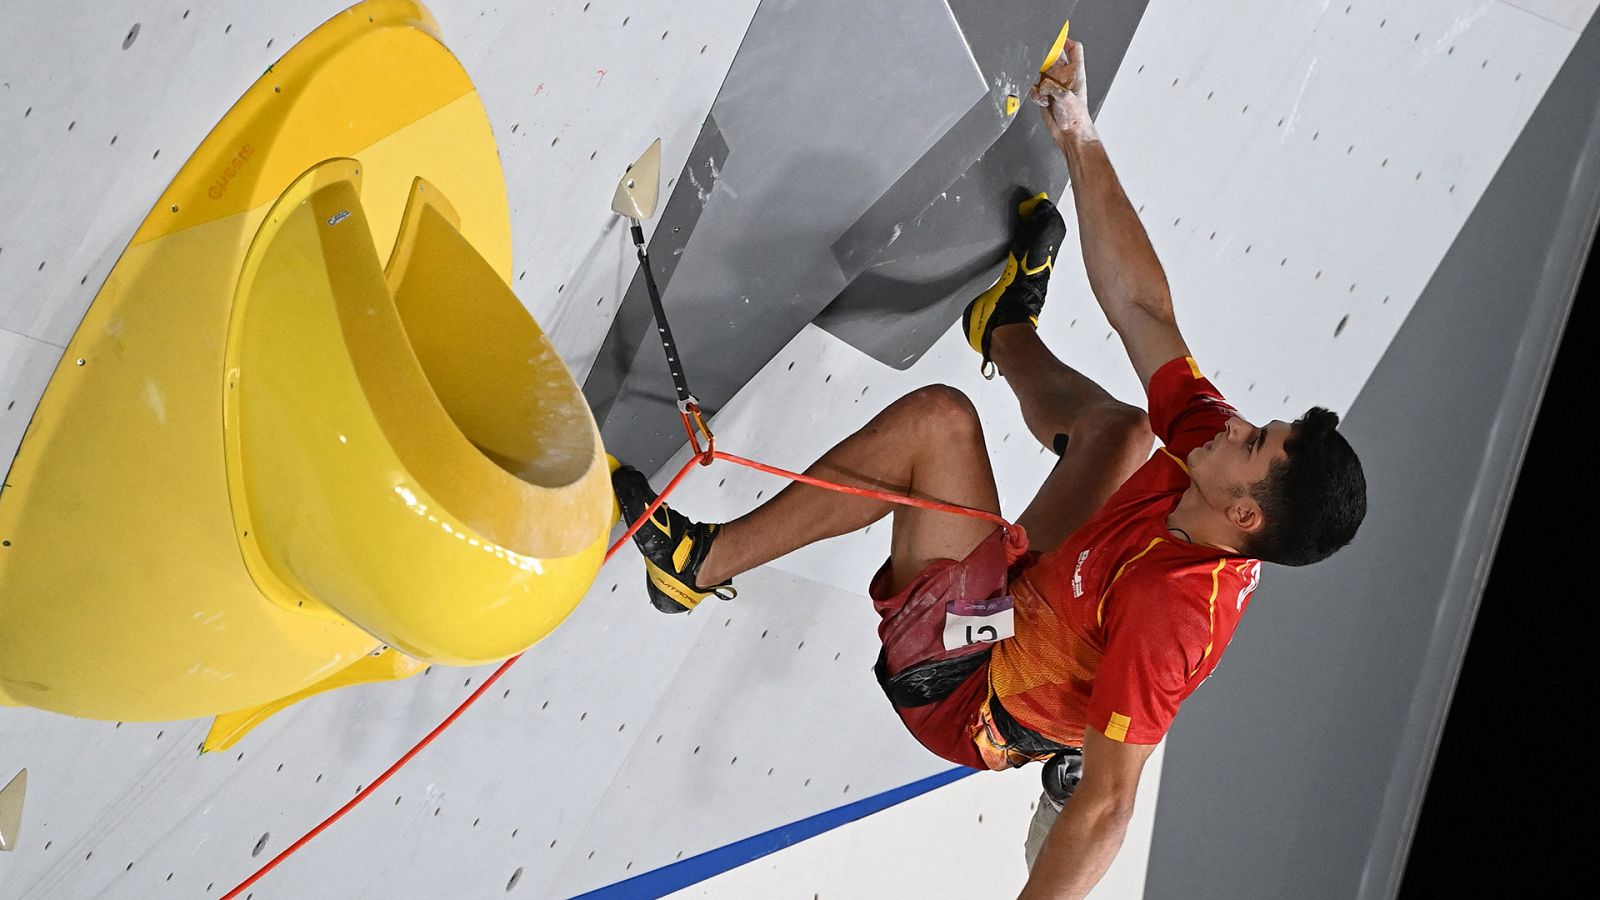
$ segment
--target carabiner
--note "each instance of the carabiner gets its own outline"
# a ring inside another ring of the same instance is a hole
[[[680,413],[690,442],[701,466],[708,466],[714,461],[715,447],[715,436],[705,420],[703,413],[696,400],[692,396],[687,400],[678,402]],[[696,431],[706,437],[706,446],[702,449]]]

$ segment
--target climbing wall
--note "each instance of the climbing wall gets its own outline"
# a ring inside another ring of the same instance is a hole
[[[578,612],[511,670],[475,708],[373,797],[255,887],[255,896],[659,896],[987,896],[1015,891],[1026,878],[1019,844],[1038,789],[1033,770],[958,778],[905,734],[870,677],[876,642],[863,586],[888,549],[887,524],[819,545],[740,578],[740,599],[669,619],[648,609],[637,559],[625,553],[604,569]],[[1181,323],[1200,363],[1249,418],[1293,418],[1313,403],[1351,409],[1591,20],[1593,0],[1431,0],[1208,5],[1152,0],[1115,53],[1098,51],[1095,32],[1074,27],[1104,92],[1100,130],[1169,273]],[[718,272],[752,273],[732,222],[753,242],[839,267],[806,316],[778,308],[687,358],[690,376],[728,387],[713,423],[726,450],[800,468],[906,390],[937,381],[963,388],[982,410],[1005,513],[1018,514],[1052,461],[1028,436],[1003,381],[985,382],[959,333],[937,332],[899,369],[812,321],[863,267],[835,254],[839,233],[796,231],[827,181],[770,179],[751,197],[729,173],[745,123],[731,98],[758,114],[786,97],[733,98],[742,85],[727,80],[743,47],[782,46],[765,65],[793,69],[793,85],[843,106],[868,95],[814,63],[842,45],[909,60],[876,75],[922,85],[918,49],[959,58],[965,3],[892,3],[918,21],[902,30],[843,4],[785,44],[756,27],[795,4],[738,0],[666,5],[597,0],[490,7],[439,0],[430,7],[487,104],[505,168],[513,215],[514,287],[582,379],[608,364],[621,373],[610,397],[669,393],[660,353],[635,334],[626,360],[604,356],[636,276],[625,227],[607,209],[618,174],[656,137],[663,137],[663,195],[687,198],[646,227],[664,265],[699,274],[668,287],[669,310],[707,301]],[[25,3],[0,11],[0,167],[22,175],[0,181],[0,459],[9,463],[63,348],[134,228],[190,151],[258,74],[342,2],[188,4],[131,0],[110,13],[100,5]],[[345,802],[472,692],[493,669],[436,669],[405,683],[344,689],[279,714],[227,754],[197,755],[207,722],[98,723],[0,707],[0,783],[29,768],[29,800],[18,850],[0,855],[0,897],[219,896]],[[1040,331],[1059,354],[1130,402],[1140,397],[1122,349],[1091,300],[1069,236]],[[1127,845],[1096,896],[1138,896],[1162,854],[1161,817],[1190,818],[1206,797],[1168,810],[1159,788],[1164,768],[1213,751],[1175,739],[1151,760]],[[674,502],[701,518],[731,518],[783,486],[770,477],[723,466],[694,473]],[[946,76],[965,101],[944,128],[995,89],[980,52]],[[824,161],[841,156],[815,129],[798,129],[775,143]],[[1054,16],[1111,22],[1106,3],[1083,0]],[[773,347],[750,337],[779,319],[792,335]],[[674,440],[652,458],[670,472],[688,458]],[[1268,572],[1257,605],[1292,604]],[[865,195],[835,227],[854,226],[882,198]],[[1371,824],[1351,818],[1335,838],[1359,846]],[[1403,431],[1360,436],[1386,449],[1417,439]],[[921,157],[908,152],[877,190],[889,190]],[[941,202],[996,204],[961,187]],[[876,106],[859,120],[910,128]],[[1306,757],[1268,754],[1263,765],[1291,769]],[[671,434],[674,418],[640,432]],[[940,146],[930,127],[918,149]],[[1286,626],[1273,640],[1305,640]]]

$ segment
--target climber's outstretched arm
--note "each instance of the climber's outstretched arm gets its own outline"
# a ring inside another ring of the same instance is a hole
[[[1113,328],[1120,334],[1142,384],[1147,387],[1152,373],[1169,360],[1190,355],[1176,323],[1167,279],[1138,215],[1126,196],[1089,114],[1082,44],[1068,40],[1063,57],[1042,76],[1033,93],[1053,138],[1065,154],[1071,179],[1083,256],[1090,286]]]

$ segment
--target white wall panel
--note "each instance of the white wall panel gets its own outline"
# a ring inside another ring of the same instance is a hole
[[[1577,38],[1571,31],[1500,2],[1431,2],[1409,3],[1239,3],[1227,15],[1200,4],[1153,2],[1102,113],[1102,131],[1170,275],[1181,322],[1199,361],[1248,416],[1292,418],[1313,403],[1346,410],[1394,334]]]

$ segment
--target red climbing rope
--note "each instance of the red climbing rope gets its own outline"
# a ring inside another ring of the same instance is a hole
[[[754,461],[715,449],[715,436],[706,424],[698,405],[691,401],[680,411],[694,453],[648,508],[606,552],[604,560],[608,561],[659,508],[696,465],[709,466],[714,460],[723,460],[802,483],[838,492],[988,520],[1005,529],[1007,542],[1019,550],[1026,547],[1026,537],[1021,528],[990,512],[872,489],[842,485]],[[508,659],[448,716],[347,803],[273,858],[252,875],[223,896],[222,900],[232,900],[366,799],[448,728],[521,658],[519,654]],[[697,431],[705,436],[705,447],[701,446]]]

